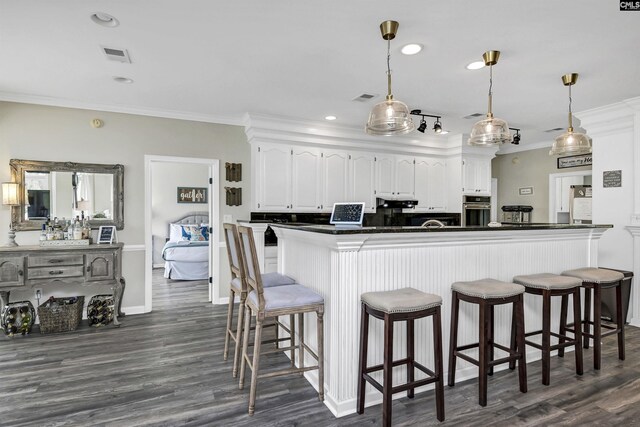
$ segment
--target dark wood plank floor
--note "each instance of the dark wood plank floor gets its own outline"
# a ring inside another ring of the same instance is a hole
[[[222,360],[226,307],[207,304],[207,284],[203,282],[182,282],[162,279],[161,272],[154,272],[154,313],[125,317],[121,328],[91,328],[83,324],[77,332],[42,336],[36,332],[30,336],[11,339],[0,337],[0,426],[112,425],[117,426],[147,425],[186,426],[375,426],[380,424],[381,406],[367,408],[364,414],[335,419],[327,408],[319,402],[313,388],[301,377],[287,377],[265,380],[259,385],[256,413],[252,418],[247,416],[248,387],[241,392],[230,374],[231,364]],[[605,338],[602,372],[592,371],[592,349],[585,352],[585,375],[575,377],[572,357],[552,359],[552,384],[547,387],[540,385],[540,362],[529,363],[529,393],[518,393],[517,376],[511,371],[497,373],[489,382],[488,407],[477,406],[477,382],[473,380],[445,389],[446,422],[436,422],[433,392],[419,394],[413,399],[402,398],[393,403],[393,419],[396,426],[459,425],[469,426],[566,425],[640,425],[640,330],[629,327],[627,333],[627,361],[617,360],[614,337]],[[275,354],[265,358],[264,367],[288,362],[284,355]]]

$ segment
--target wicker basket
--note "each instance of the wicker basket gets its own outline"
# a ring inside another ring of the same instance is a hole
[[[42,334],[63,332],[75,330],[78,326],[82,317],[84,302],[84,296],[72,297],[77,299],[75,302],[70,304],[67,302],[72,298],[54,298],[53,300],[55,303],[48,306],[49,300],[38,307],[38,316],[40,320],[40,331]]]

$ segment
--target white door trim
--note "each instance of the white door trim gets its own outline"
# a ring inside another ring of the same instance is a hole
[[[209,166],[209,176],[213,182],[207,184],[210,196],[208,206],[210,225],[213,229],[212,237],[209,241],[209,248],[211,260],[209,264],[209,274],[213,283],[209,284],[209,300],[214,304],[219,304],[221,300],[219,282],[219,251],[217,240],[220,236],[219,229],[219,167],[220,161],[216,159],[208,159],[171,156],[144,155],[145,169],[145,245],[146,249],[145,256],[145,312],[152,312],[152,280],[151,276],[152,266],[152,208],[151,203],[152,163],[186,163],[203,164]]]
[[[549,217],[549,223],[555,223],[557,219],[556,218],[556,179],[572,176],[592,176],[592,170],[583,170],[581,171],[567,172],[561,173],[557,173],[549,174],[549,204],[548,202],[549,209],[548,213]]]

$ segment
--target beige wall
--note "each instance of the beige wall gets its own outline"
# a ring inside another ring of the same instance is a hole
[[[591,166],[562,169],[557,169],[557,157],[547,155],[550,148],[544,148],[497,156],[492,161],[492,177],[498,179],[498,198],[497,202],[498,212],[498,222],[502,217],[501,206],[506,205],[529,205],[533,207],[532,222],[540,222],[545,223],[549,222],[549,174],[579,171],[591,170]],[[534,187],[534,195],[526,196],[519,195],[520,187]]]
[[[0,182],[10,180],[9,159],[14,158],[36,160],[123,164],[125,168],[125,229],[118,232],[118,239],[126,245],[144,245],[144,154],[155,155],[220,159],[220,219],[225,215],[232,215],[234,220],[250,218],[250,148],[242,127],[123,114],[15,103],[0,102]],[[139,307],[144,305],[144,252],[140,250],[126,251],[123,257],[123,268],[127,285],[122,306]],[[243,181],[233,185],[243,187],[243,205],[238,207],[225,206],[224,162],[243,163]],[[226,296],[229,277],[225,248],[219,250],[221,270],[221,295]],[[0,242],[5,243],[10,216],[8,207],[0,206]],[[17,232],[17,242],[22,245],[37,244],[39,232]],[[95,129],[89,123],[94,117],[104,120],[104,127]],[[19,298],[31,298],[31,292],[12,292],[12,300]],[[45,290],[45,298],[54,292],[62,296],[66,290],[53,289]],[[84,291],[91,295],[93,290]]]

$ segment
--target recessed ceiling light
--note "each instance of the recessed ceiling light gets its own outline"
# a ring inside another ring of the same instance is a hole
[[[134,82],[132,79],[125,77],[119,76],[115,76],[114,75],[113,80],[119,83],[121,83],[130,84]]]
[[[97,13],[92,14],[90,18],[95,23],[102,26],[109,27],[116,27],[119,25],[119,21],[114,17],[108,14],[100,12],[95,12]]]
[[[401,50],[401,53],[407,55],[413,55],[418,53],[422,50],[422,46],[419,44],[408,44],[404,46],[403,46]]]
[[[325,120],[332,121],[337,119],[337,117],[333,115],[329,115],[325,117]]]
[[[466,69],[471,70],[477,70],[485,67],[485,65],[484,61],[476,61],[471,63],[466,66]]]

